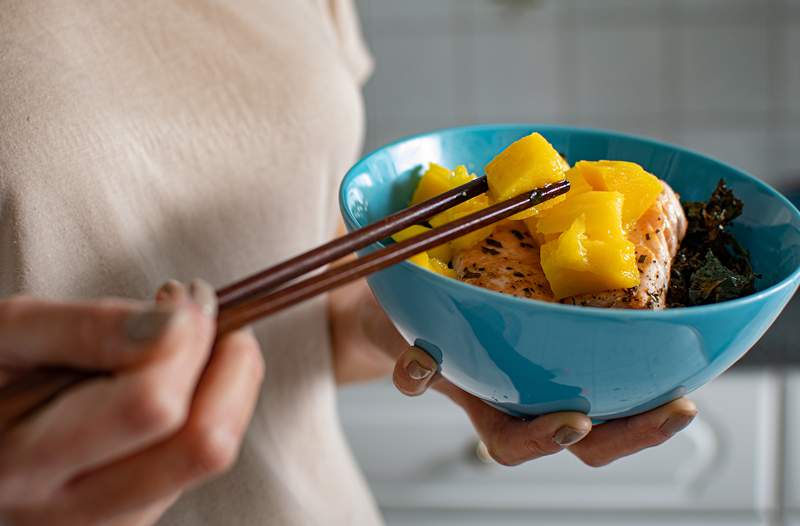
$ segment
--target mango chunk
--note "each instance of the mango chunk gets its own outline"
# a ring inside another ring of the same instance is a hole
[[[429,256],[428,252],[422,252],[406,260],[428,270],[451,278],[456,278],[456,272],[448,267],[448,265],[437,258]]]
[[[428,200],[447,191],[467,183],[475,178],[475,175],[469,174],[465,166],[458,166],[454,172],[436,163],[430,163],[429,167],[423,175],[417,185],[411,201],[411,205],[415,205]]]
[[[407,261],[427,269],[430,269],[429,261],[429,257],[427,252],[422,252],[407,259]]]
[[[589,191],[567,199],[562,203],[542,213],[531,221],[529,228],[535,229],[537,233],[546,235],[563,232],[570,228],[574,221],[580,217],[585,217],[585,226],[587,234],[591,237],[599,239],[624,238],[625,234],[622,222],[622,214],[624,207],[624,196],[619,192],[611,192]]]
[[[547,140],[540,133],[534,133],[516,141],[501,152],[484,168],[487,175],[490,195],[495,203],[508,199],[525,191],[529,191],[535,188],[564,179],[567,166],[566,162]]]
[[[590,266],[586,246],[587,241],[585,216],[582,215],[573,222],[572,226],[559,237],[553,256],[560,266],[569,269],[579,271],[586,271],[590,270]]]
[[[401,242],[429,231],[432,229],[419,225],[413,225],[395,234],[391,237],[397,242]],[[444,262],[445,264],[449,263],[452,257],[452,249],[449,244],[445,243],[432,249],[428,250],[428,254],[432,257]]]
[[[443,225],[476,212],[489,206],[489,198],[484,194],[482,194],[432,217],[429,221],[434,228]],[[460,237],[450,242],[451,246],[453,250],[461,250],[472,247],[490,235],[494,230],[494,226],[492,225],[483,228]]]
[[[635,223],[647,209],[651,207],[663,190],[663,184],[658,178],[647,172],[639,164],[623,161],[602,161],[581,161],[576,164],[573,170],[580,174],[591,187],[596,190],[621,192],[624,196],[624,204],[622,214],[623,224],[627,226]]]
[[[456,279],[456,271],[450,268],[447,264],[435,257],[429,257],[429,262],[428,262],[430,269],[437,273],[441,274],[447,277]]]
[[[635,257],[635,245],[626,239],[620,238],[604,240],[592,240],[585,235],[586,221],[584,217],[578,217],[571,226],[556,239],[548,242],[541,246],[541,264],[556,299],[561,299],[570,296],[636,286],[639,282],[639,275]]]

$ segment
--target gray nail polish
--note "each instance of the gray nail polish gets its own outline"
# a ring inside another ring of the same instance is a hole
[[[157,339],[164,331],[176,314],[174,310],[161,307],[150,309],[132,315],[124,322],[124,332],[126,337],[133,342],[145,342]]]
[[[695,415],[680,414],[669,417],[660,427],[661,432],[662,432],[668,436],[673,436],[688,426],[694,419]]]
[[[425,367],[416,360],[412,360],[407,364],[405,368],[408,374],[412,379],[417,380],[423,380],[427,378],[432,375],[433,371]]]
[[[215,291],[209,284],[202,280],[196,279],[191,282],[189,292],[194,302],[201,307],[202,311],[209,317],[214,317],[217,312],[217,299]]]
[[[581,440],[586,434],[568,426],[564,426],[555,433],[552,440],[561,447],[566,447],[574,444]]]

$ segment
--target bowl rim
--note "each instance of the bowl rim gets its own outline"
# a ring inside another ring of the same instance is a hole
[[[741,169],[708,155],[687,148],[644,136],[597,128],[538,123],[487,123],[437,129],[403,136],[371,151],[364,155],[348,169],[340,184],[338,194],[340,212],[346,224],[353,229],[366,225],[360,225],[353,216],[347,204],[345,188],[365,162],[382,151],[406,142],[444,133],[533,129],[540,131],[576,132],[630,139],[655,146],[667,148],[716,163],[727,169],[735,172],[749,180],[783,204],[796,219],[800,222],[800,212],[788,198],[767,183]],[[667,308],[662,310],[609,308],[569,305],[513,296],[470,284],[432,272],[404,260],[398,265],[412,272],[425,272],[429,279],[440,280],[445,287],[459,287],[466,292],[485,294],[498,300],[530,307],[536,306],[556,312],[581,313],[585,315],[607,317],[612,313],[639,318],[673,318],[691,313],[695,315],[712,314],[758,302],[800,282],[800,265],[780,282],[744,297],[713,304],[696,306]]]

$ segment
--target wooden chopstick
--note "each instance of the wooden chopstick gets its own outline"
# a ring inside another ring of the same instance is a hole
[[[569,189],[569,182],[562,181],[525,193],[409,239],[377,250],[363,257],[285,286],[289,281],[375,242],[380,241],[409,226],[420,223],[439,213],[486,191],[487,183],[484,176],[416,206],[404,210],[222,289],[218,293],[220,301],[217,330],[217,337],[319,294],[402,261],[414,255],[501,220],[553,197],[566,193]],[[0,433],[42,407],[65,390],[83,381],[107,374],[103,372],[61,369],[36,371],[0,386]]]
[[[516,214],[544,201],[565,193],[569,190],[569,183],[564,180],[517,196],[402,242],[385,247],[353,261],[276,290],[251,290],[249,299],[232,305],[221,311],[218,320],[218,330],[225,332],[236,329],[302,301],[395,264],[417,254]]]
[[[437,214],[487,191],[488,187],[487,178],[483,176],[417,205],[407,208],[339,238],[222,288],[217,291],[221,311],[251,296],[282,285],[312,270],[323,266],[360,249],[387,238],[408,227],[422,222]]]

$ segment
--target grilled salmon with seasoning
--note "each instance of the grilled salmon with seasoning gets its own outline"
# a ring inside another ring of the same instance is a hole
[[[643,214],[627,236],[636,247],[636,259],[641,278],[639,285],[635,287],[574,296],[562,299],[561,303],[585,306],[642,309],[663,309],[666,305],[666,298],[672,261],[686,232],[687,222],[678,195],[664,182],[664,190],[653,205]],[[541,267],[538,247],[522,222],[507,222],[498,225],[493,235],[477,245],[454,254],[453,265],[459,280],[489,289],[517,296],[554,302],[554,297]]]

